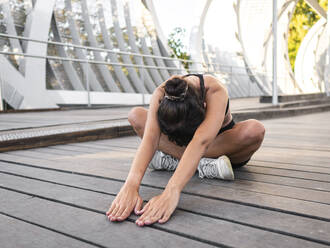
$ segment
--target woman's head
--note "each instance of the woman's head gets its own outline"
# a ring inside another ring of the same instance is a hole
[[[164,85],[165,95],[159,106],[158,113],[158,121],[162,132],[169,137],[169,140],[174,142],[180,146],[185,146],[189,143],[198,127],[204,119],[205,113],[203,98],[197,89],[191,85],[182,77],[178,76],[170,78]]]

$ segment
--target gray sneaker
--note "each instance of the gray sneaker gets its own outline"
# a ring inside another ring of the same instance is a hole
[[[162,170],[173,171],[177,168],[179,161],[179,160],[175,158],[170,155],[164,153],[158,150],[157,150],[154,155],[150,163],[149,164],[149,168],[156,170]]]
[[[234,175],[230,160],[227,156],[223,155],[217,159],[204,158],[202,158],[198,166],[199,176],[201,178],[207,177],[205,178],[217,178],[225,180],[234,180]]]

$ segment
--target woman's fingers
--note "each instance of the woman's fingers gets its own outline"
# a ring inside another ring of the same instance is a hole
[[[109,215],[110,220],[113,221],[116,219],[116,215],[120,208],[121,207],[120,204],[116,204],[116,206],[111,215]]]
[[[144,224],[149,225],[154,223],[158,221],[161,217],[158,215],[153,215],[155,216],[151,216],[147,218],[146,219],[144,222]]]
[[[106,213],[107,217],[108,216],[111,214],[115,207],[115,203],[113,201],[109,209]]]
[[[135,206],[135,213],[136,215],[140,214],[141,209],[143,202],[143,200],[139,195]]]
[[[120,218],[125,210],[128,208],[130,208],[130,206],[127,206],[122,204],[120,208],[116,214],[115,216],[116,220],[120,220]]]
[[[108,211],[106,214],[108,216],[111,214],[114,209],[115,209],[116,205],[115,201],[112,201],[112,202]]]
[[[142,210],[138,212],[138,214],[142,214],[146,211],[147,211],[150,205],[150,200],[143,208]]]
[[[116,221],[116,220],[120,221],[126,219],[131,213],[134,208],[136,208],[136,212],[138,212],[141,208],[143,201],[138,192],[135,188],[131,187],[130,187],[125,184],[121,189],[114,200],[113,201],[110,208],[109,209],[106,213],[106,214],[110,221]]]
[[[149,225],[159,220],[162,216],[165,211],[161,206],[150,206],[150,207],[136,222],[139,226],[143,226],[144,224]]]
[[[150,207],[148,207],[143,213],[136,221],[136,224],[140,225],[138,226],[143,226],[144,224],[144,222],[148,216],[149,216],[153,209]]]
[[[164,216],[157,221],[161,224],[162,224],[167,222],[170,217],[170,214],[167,212],[166,212],[162,215]]]
[[[132,211],[134,207],[134,204],[130,203],[132,202],[127,202],[127,205],[122,206],[122,208],[121,208],[116,212],[115,217],[116,219],[120,221],[125,219],[129,216]],[[137,213],[141,209],[143,202],[142,198],[139,196],[138,195],[135,205],[135,213]]]
[[[148,225],[153,224],[153,223],[158,221],[162,216],[164,212],[164,211],[161,207],[161,209],[156,210],[149,214],[150,215],[145,218],[144,224]]]
[[[118,218],[116,218],[120,221],[123,221],[124,220],[129,216],[132,211],[131,207],[126,207],[123,212],[119,215],[118,214]]]

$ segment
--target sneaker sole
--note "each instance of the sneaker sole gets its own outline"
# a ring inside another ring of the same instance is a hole
[[[220,156],[226,161],[226,164],[231,173],[232,177],[230,178],[222,179],[224,180],[228,180],[230,181],[235,179],[234,176],[234,174],[231,163],[229,159],[226,155],[222,155],[224,156]]]

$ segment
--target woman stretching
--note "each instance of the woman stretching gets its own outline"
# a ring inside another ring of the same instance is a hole
[[[134,209],[135,214],[142,215],[135,221],[138,226],[148,225],[156,222],[163,223],[167,222],[177,206],[181,191],[198,169],[199,177],[216,178],[226,180],[234,180],[234,174],[232,168],[237,168],[245,165],[260,146],[263,140],[265,131],[264,126],[258,121],[253,119],[234,123],[229,107],[229,100],[227,90],[221,82],[211,75],[190,74],[182,76],[173,76],[161,85],[154,91],[150,103],[149,110],[139,107],[133,108],[129,114],[128,119],[137,134],[142,140],[134,159],[126,181],[117,195],[106,214],[110,221],[124,221]],[[146,170],[148,166],[155,170],[176,170],[162,193],[152,198],[141,210],[143,201],[139,194],[139,187]]]

